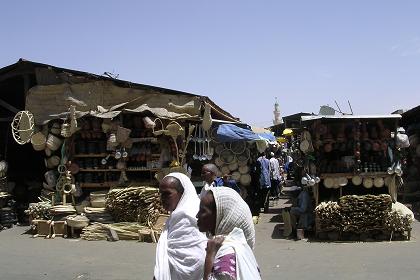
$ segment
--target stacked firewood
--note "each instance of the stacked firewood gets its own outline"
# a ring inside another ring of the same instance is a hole
[[[413,221],[412,217],[409,215],[405,215],[395,210],[386,213],[385,222],[385,227],[389,232],[398,233],[403,233],[411,231],[412,228],[411,225]]]
[[[342,222],[341,211],[340,207],[337,202],[328,201],[330,202],[321,202],[315,209],[315,213],[317,221],[317,231],[325,231],[340,230]]]
[[[342,226],[342,230],[351,232],[360,233],[372,230],[382,230],[385,226],[385,214],[391,211],[392,203],[391,197],[388,195],[383,194],[379,195],[362,195],[364,196],[350,195],[344,196],[340,198],[339,204],[341,208]]]
[[[116,222],[137,222],[141,224],[144,224],[148,222],[154,223],[159,214],[163,212],[159,196],[158,189],[153,187],[137,186],[131,186],[127,188],[115,188],[110,191],[106,199],[106,208],[111,214]]]
[[[125,222],[109,224],[97,223],[96,222],[86,227],[82,231],[81,238],[85,240],[93,241],[100,240],[134,240],[138,239],[138,231],[143,227],[137,223],[133,223]]]

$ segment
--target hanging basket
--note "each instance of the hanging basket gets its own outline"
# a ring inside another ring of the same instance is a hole
[[[240,166],[238,169],[239,173],[242,174],[248,174],[250,169],[249,166],[245,165],[244,166]]]
[[[215,149],[215,153],[219,155],[220,155],[225,148],[223,144],[220,144],[216,145]]]
[[[123,143],[129,139],[129,136],[131,132],[131,129],[126,128],[119,126],[118,126],[116,135],[116,139],[118,143]]]
[[[219,167],[223,166],[223,161],[219,158],[221,157],[217,157],[215,160],[215,165]]]
[[[249,174],[243,174],[242,176],[241,174],[240,181],[241,185],[245,186],[249,186],[251,183],[252,178],[251,177]]]
[[[69,123],[66,122],[62,124],[61,129],[60,135],[65,138],[69,138],[72,134],[71,132],[71,128]]]
[[[228,167],[230,171],[234,171],[238,169],[238,163],[236,159],[236,156],[235,159],[233,162],[228,165]]]
[[[182,136],[185,133],[183,128],[180,124],[175,121],[171,121],[166,127],[166,129],[165,134],[170,136],[175,140],[178,136]]]
[[[46,163],[46,166],[47,168],[52,169],[58,166],[60,162],[60,158],[57,156],[53,156],[45,160]]]
[[[220,154],[220,158],[223,162],[225,164],[229,164],[236,160],[236,158],[234,154],[228,149],[224,149]]]
[[[163,123],[161,119],[157,118],[154,121],[153,132],[154,135],[157,136],[163,135],[166,131],[165,129],[164,131]]]
[[[55,135],[60,135],[61,131],[61,128],[60,123],[56,122],[54,122],[51,127],[50,129],[50,133],[54,134]]]
[[[224,165],[223,167],[222,165],[220,172],[221,170],[222,175],[226,175],[230,174],[230,170],[228,165]]]
[[[11,123],[12,133],[12,135],[14,139],[18,144],[23,145],[29,142],[34,131],[34,118],[32,113],[28,111],[21,111],[16,114]]]
[[[41,132],[39,132],[32,135],[31,139],[31,143],[35,151],[41,151],[45,149],[46,145],[46,139],[45,135]]]
[[[234,154],[238,155],[244,153],[246,149],[246,142],[244,141],[236,141],[238,142],[234,142],[230,143],[230,149]]]
[[[47,138],[46,145],[49,150],[54,151],[58,150],[62,143],[62,140],[56,136],[52,134],[49,134]]]
[[[210,132],[210,136],[211,140],[215,143],[219,143],[217,136],[217,132],[218,126],[216,126],[212,128]]]
[[[241,173],[237,171],[235,171],[234,173],[233,171],[231,178],[236,181],[239,181],[241,176]]]
[[[238,165],[241,166],[245,166],[247,165],[250,158],[250,151],[249,149],[245,149],[245,151],[239,155],[237,157],[238,161]]]

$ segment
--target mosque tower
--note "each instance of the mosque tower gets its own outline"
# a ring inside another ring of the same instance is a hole
[[[283,121],[280,115],[280,111],[279,106],[277,99],[278,98],[275,98],[274,111],[273,110],[274,116],[273,124],[276,125],[283,123]]]

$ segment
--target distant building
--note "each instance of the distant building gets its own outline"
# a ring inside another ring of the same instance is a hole
[[[277,125],[273,125],[273,126],[269,128],[273,133],[274,131],[275,136],[281,136],[285,128],[300,128],[301,124],[301,116],[305,116],[316,115],[313,113],[309,113],[302,112],[287,116],[286,116],[282,118],[282,123]]]
[[[273,123],[274,125],[278,125],[283,123],[283,120],[282,120],[280,111],[279,106],[277,99],[276,97],[276,101],[274,105],[274,112],[273,110],[274,116]]]

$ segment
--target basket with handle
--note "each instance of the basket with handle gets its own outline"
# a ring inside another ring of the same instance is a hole
[[[157,136],[163,135],[166,131],[164,128],[162,120],[160,118],[156,118],[154,121],[153,132],[154,135]]]
[[[34,123],[35,123],[33,114],[31,112],[27,111],[21,111],[16,114],[11,123],[12,135],[14,139],[18,144],[23,145],[29,142],[30,141],[34,131]]]

